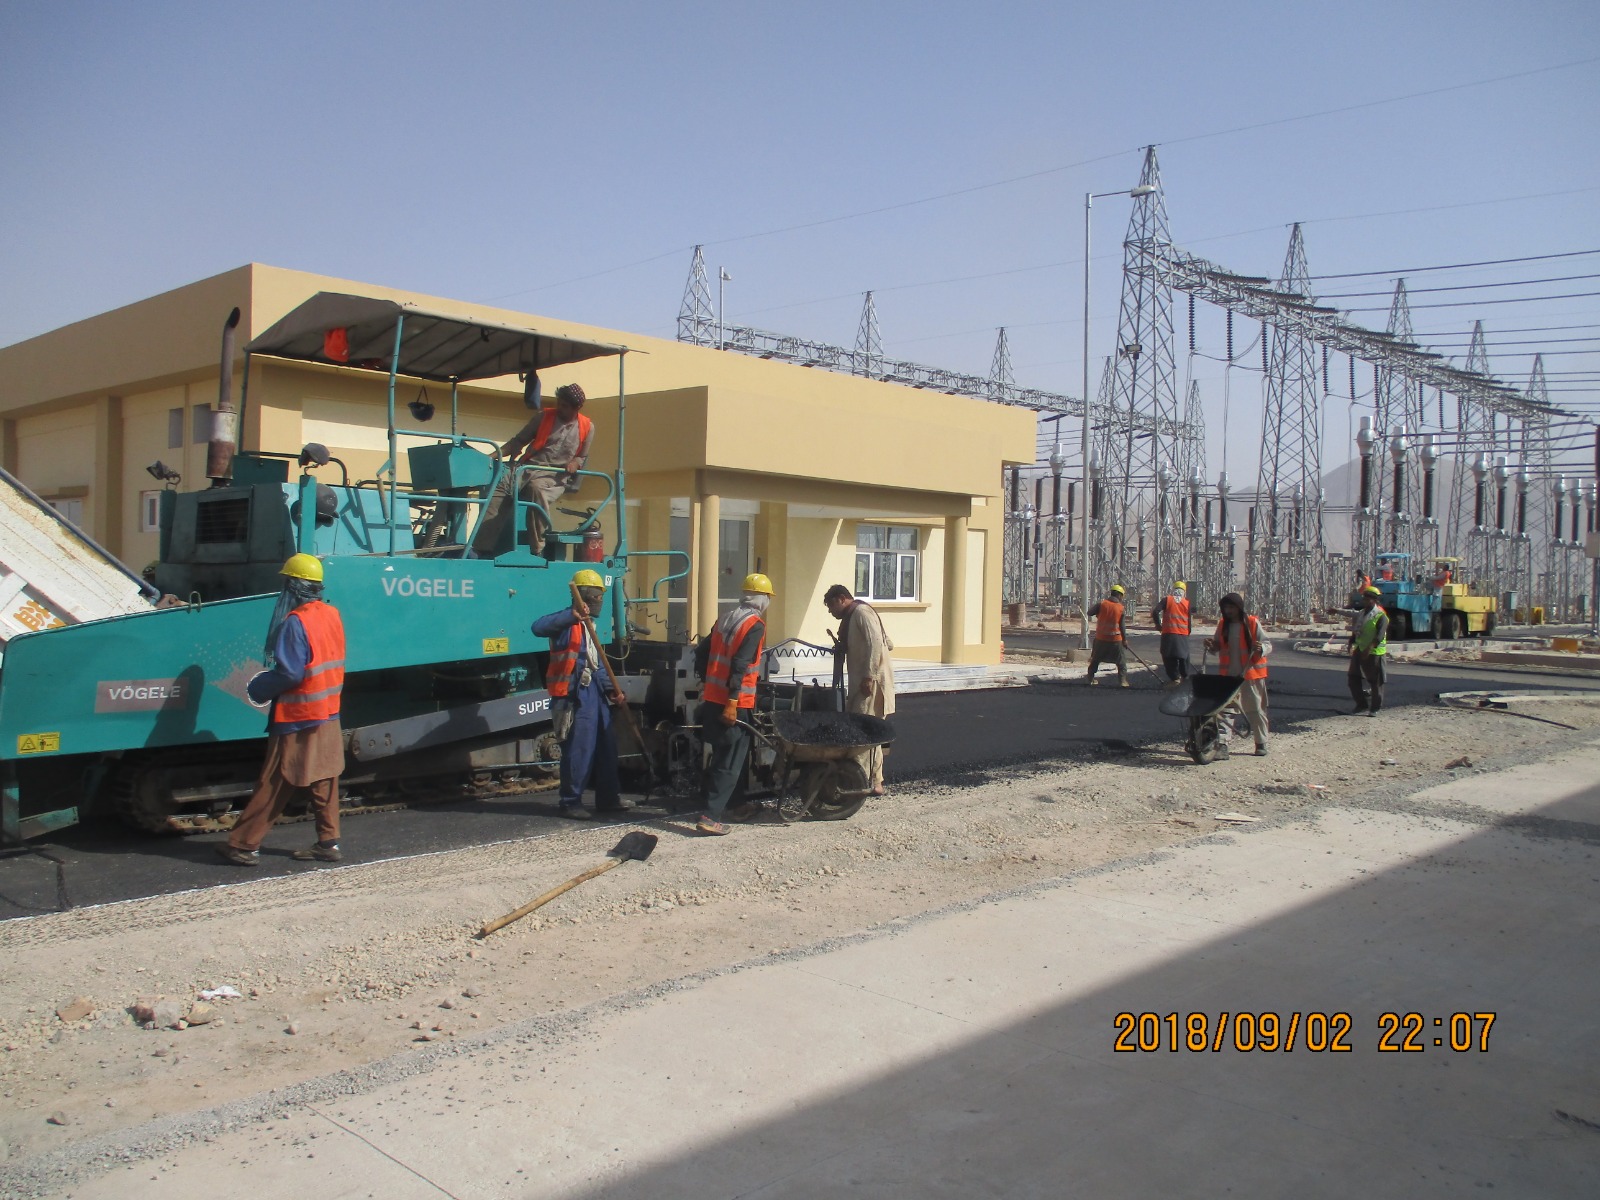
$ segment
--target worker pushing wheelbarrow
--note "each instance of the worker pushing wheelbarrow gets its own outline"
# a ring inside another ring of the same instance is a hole
[[[1189,677],[1180,688],[1161,700],[1160,711],[1187,721],[1188,735],[1185,749],[1202,766],[1220,757],[1227,757],[1234,713],[1241,713],[1249,723],[1258,757],[1267,755],[1268,731],[1266,684],[1269,643],[1262,638],[1258,618],[1246,612],[1241,595],[1230,592],[1219,601],[1221,616],[1215,634],[1205,642],[1205,652],[1217,651],[1219,674],[1206,674],[1204,657],[1201,674]]]

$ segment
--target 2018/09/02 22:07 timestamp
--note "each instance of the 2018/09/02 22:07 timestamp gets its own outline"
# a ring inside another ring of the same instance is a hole
[[[1115,1015],[1115,1052],[1253,1052],[1352,1052],[1358,1048],[1353,1017],[1347,1012],[1189,1012],[1124,1012]],[[1379,1052],[1419,1053],[1431,1048],[1462,1052],[1487,1052],[1496,1012],[1458,1012],[1431,1018],[1417,1012],[1383,1012],[1377,1019],[1378,1037],[1374,1048]]]

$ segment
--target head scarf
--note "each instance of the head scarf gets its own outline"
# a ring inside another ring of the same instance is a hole
[[[1237,606],[1242,618],[1247,612],[1245,604],[1241,595],[1235,592],[1231,592],[1222,596],[1219,602],[1219,611],[1223,610],[1227,605],[1231,603]],[[1226,620],[1226,615],[1224,611],[1222,617]]]
[[[264,660],[270,665],[275,666],[275,646],[284,622],[293,609],[312,600],[321,598],[324,585],[320,582],[285,576],[284,584],[273,613],[264,647]]]

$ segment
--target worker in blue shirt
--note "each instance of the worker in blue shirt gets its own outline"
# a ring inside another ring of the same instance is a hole
[[[594,569],[582,569],[573,576],[581,602],[537,619],[531,626],[533,635],[550,639],[551,651],[545,684],[552,698],[554,730],[561,747],[559,804],[561,816],[583,820],[592,816],[582,803],[583,791],[593,783],[596,813],[618,813],[635,807],[621,798],[618,771],[618,757],[612,709],[624,701],[609,690],[607,673],[600,657],[605,651],[590,638],[582,621],[599,613],[604,599],[604,580]]]

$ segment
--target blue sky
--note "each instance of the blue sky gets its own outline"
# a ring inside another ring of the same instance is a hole
[[[1064,5],[814,4],[92,4],[13,1],[0,9],[0,345],[255,260],[670,337],[694,242],[731,275],[728,320],[852,344],[865,290],[875,289],[887,354],[987,374],[997,326],[1008,325],[1019,383],[1077,393],[1080,356],[1082,194],[1133,185],[1143,143],[1158,142],[1174,241],[1240,272],[1277,275],[1291,222],[1302,220],[1314,275],[1600,249],[1600,60],[1600,40],[1600,5],[1582,2]],[[1510,341],[1600,334],[1600,296],[1503,305],[1513,295],[1600,291],[1595,280],[1435,296],[1497,303],[1417,312],[1415,325],[1458,354],[1475,316]],[[1092,358],[1108,352],[1115,328],[1118,248],[1128,202],[1098,202]],[[1599,255],[1411,278],[1412,286],[1600,274]],[[1595,403],[1600,391],[1581,381],[1600,355],[1547,359],[1564,401]],[[1494,366],[1520,383],[1535,346],[1508,346]],[[1354,104],[1370,107],[1240,132],[1221,132]],[[1210,406],[1220,369],[1203,361],[1195,369]],[[1376,277],[1325,289],[1384,291],[1393,280]],[[1201,342],[1216,351],[1221,321],[1202,316]]]

